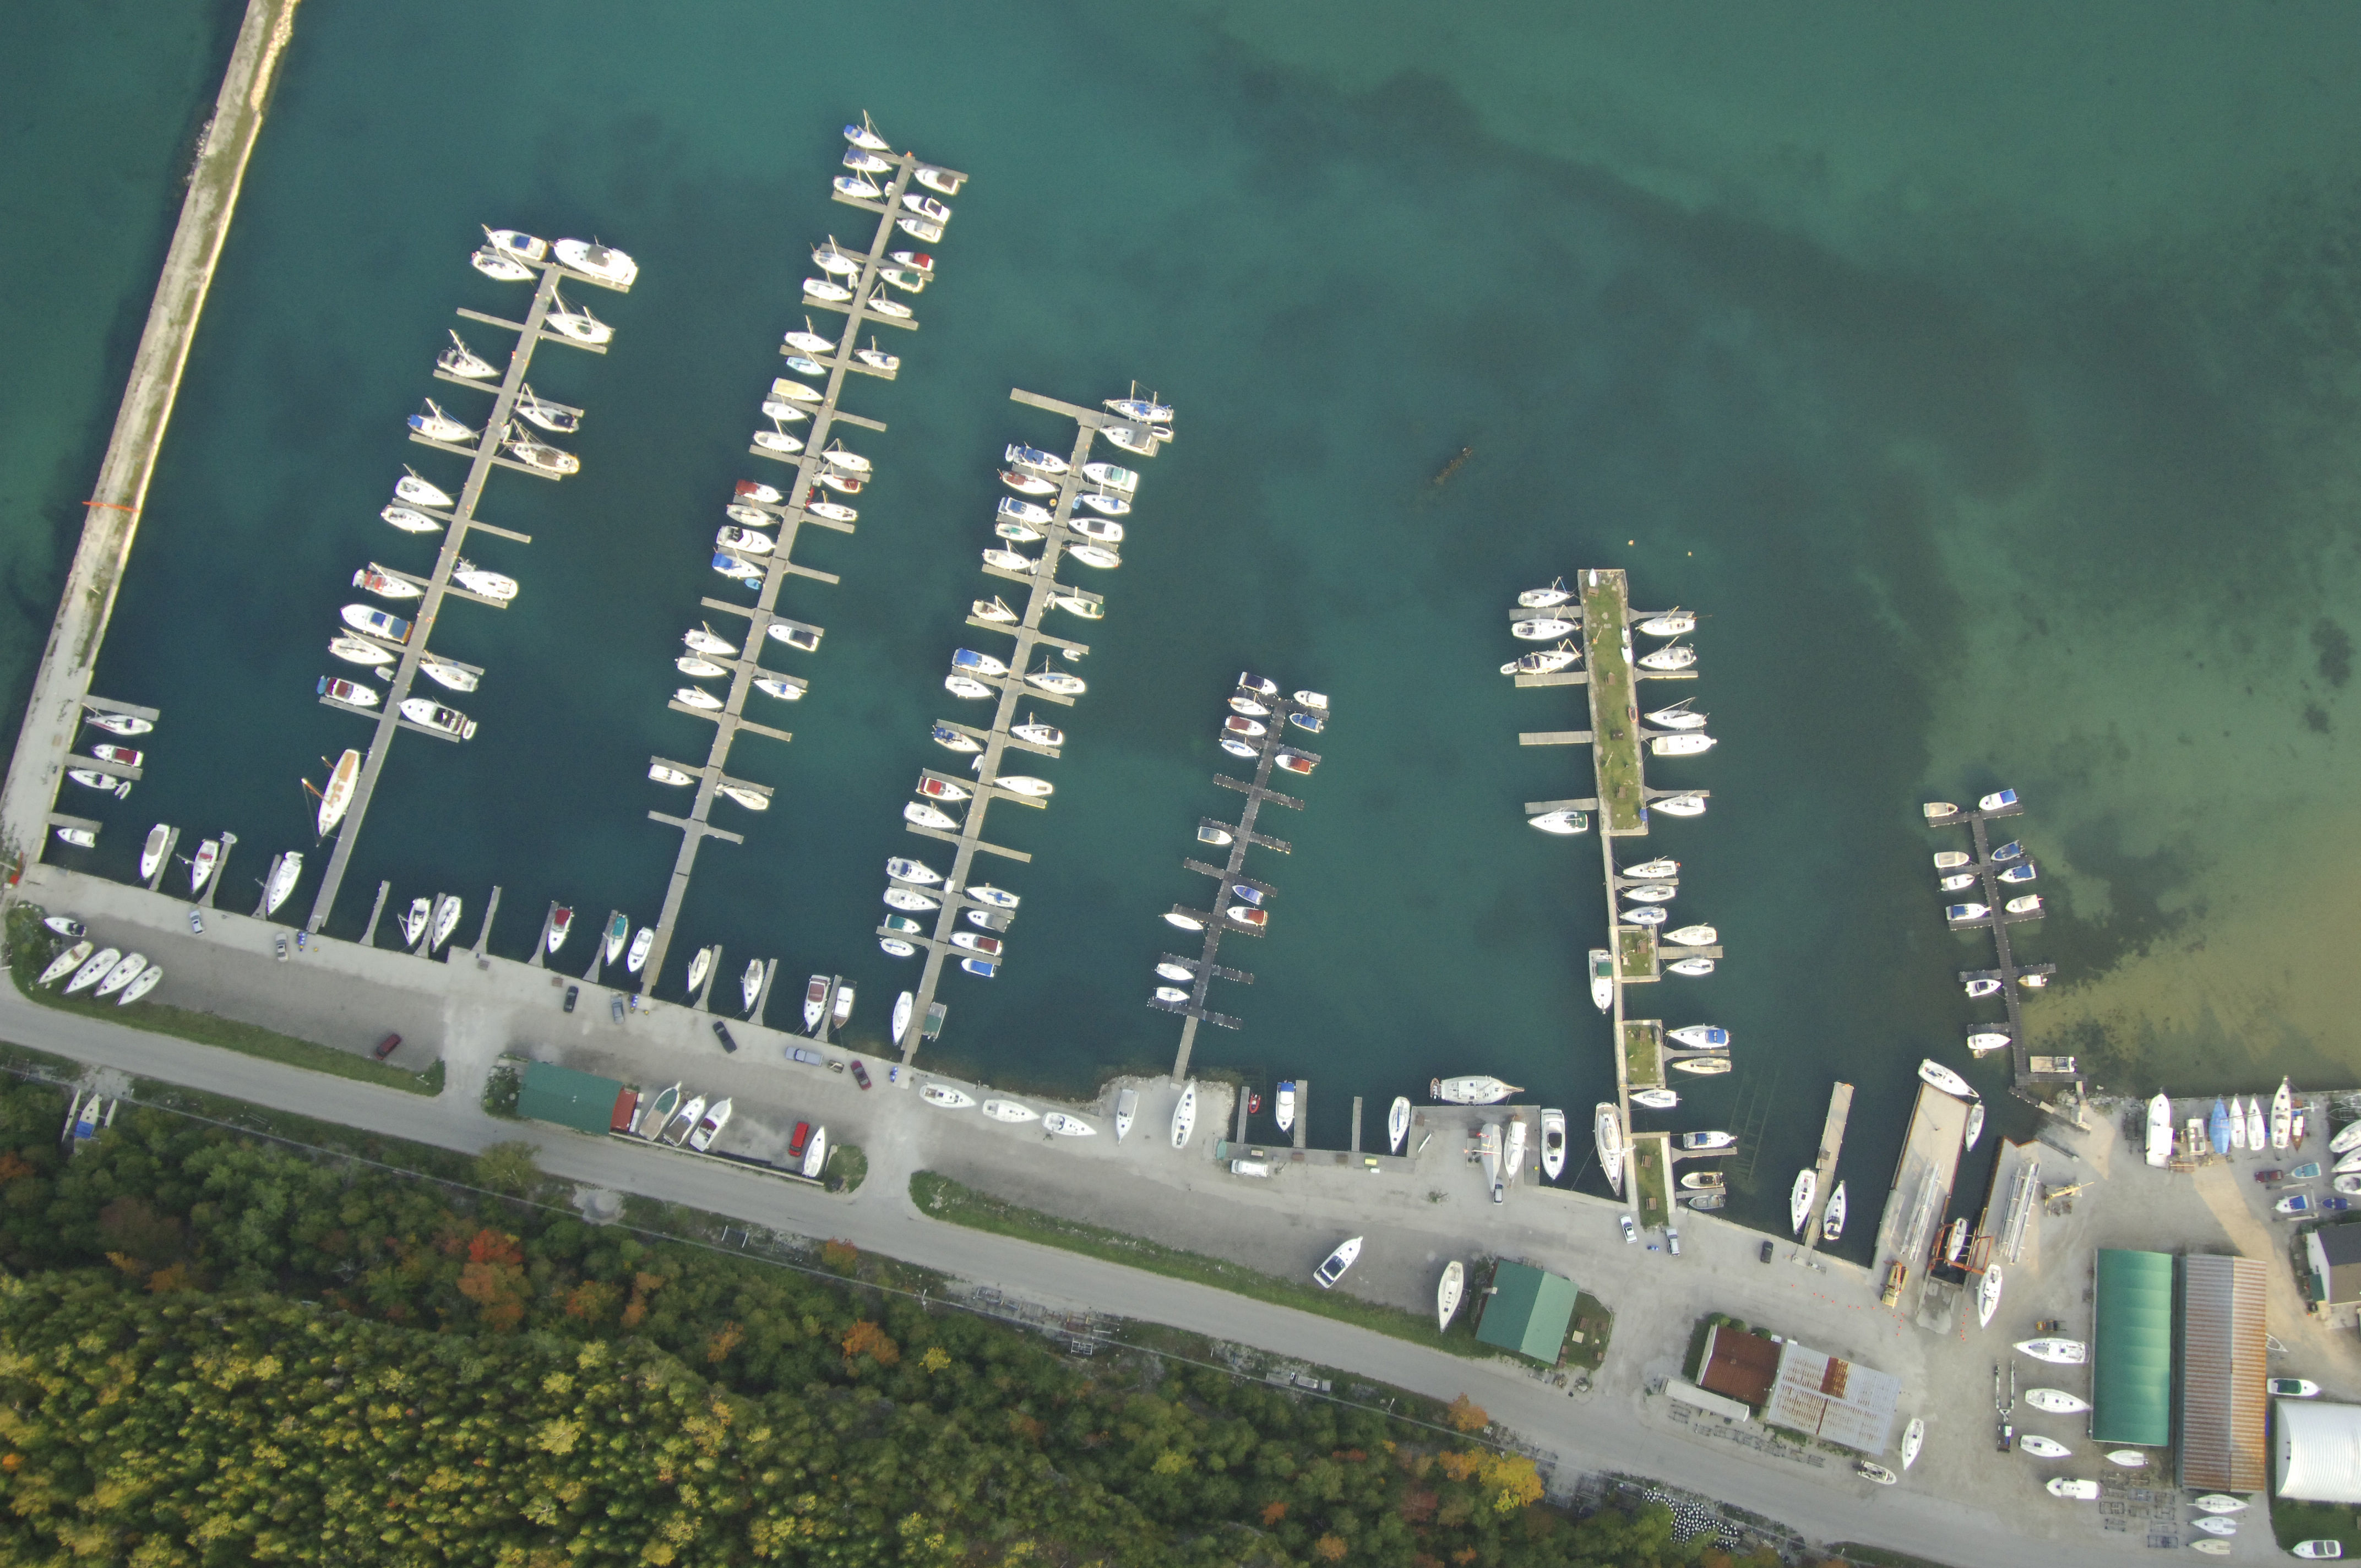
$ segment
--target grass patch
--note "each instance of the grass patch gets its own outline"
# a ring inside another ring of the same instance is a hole
[[[1640,1225],[1644,1229],[1666,1224],[1670,1212],[1670,1176],[1667,1140],[1657,1135],[1635,1140],[1632,1160]]]
[[[1661,1087],[1663,1082],[1662,1026],[1660,1021],[1627,1022],[1624,1025],[1624,1052],[1627,1083],[1633,1088]]]
[[[1633,696],[1632,669],[1623,652],[1625,621],[1628,607],[1626,581],[1621,572],[1602,572],[1583,596],[1585,637],[1590,674],[1589,689],[1595,730],[1593,749],[1598,784],[1602,832],[1631,833],[1641,829],[1644,799]]]
[[[1864,1568],[1948,1568],[1947,1564],[1933,1560],[1894,1551],[1853,1543],[1839,1542],[1831,1548],[1840,1562]]]
[[[933,1172],[918,1171],[909,1179],[912,1201],[929,1217],[1095,1256],[1164,1276],[1205,1284],[1254,1299],[1321,1315],[1430,1347],[1466,1356],[1490,1356],[1497,1353],[1475,1340],[1472,1304],[1464,1301],[1448,1333],[1439,1331],[1432,1315],[1411,1313],[1337,1291],[1323,1291],[1311,1283],[1280,1279],[1232,1262],[1169,1247],[1129,1234],[1015,1206]]]
[[[830,1191],[846,1194],[855,1191],[866,1179],[868,1163],[864,1151],[858,1146],[848,1143],[839,1143],[832,1146],[825,1163],[822,1175]]]
[[[2343,1542],[2347,1560],[2361,1552],[2361,1524],[2356,1524],[2356,1510],[2347,1506],[2275,1499],[2270,1504],[2270,1520],[2279,1544],[2284,1551],[2305,1540],[2332,1539]]]
[[[1603,1364],[1613,1329],[1613,1313],[1596,1297],[1582,1291],[1577,1299],[1561,1363],[1587,1371],[1595,1371]]]
[[[40,924],[43,911],[21,903],[10,908],[7,922],[9,971],[19,992],[38,1004],[309,1069],[432,1097],[443,1088],[443,1066],[439,1059],[427,1073],[412,1073],[372,1059],[215,1014],[143,1001],[126,1009],[110,998],[68,997],[35,983],[39,971],[68,944]]]
[[[1617,955],[1620,975],[1626,981],[1656,980],[1658,976],[1655,936],[1653,927],[1619,925],[1617,928]]]

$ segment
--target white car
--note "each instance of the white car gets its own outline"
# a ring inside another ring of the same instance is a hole
[[[1629,1213],[1619,1215],[1624,1241],[1629,1245],[1636,1245],[1640,1239],[1634,1221]]]

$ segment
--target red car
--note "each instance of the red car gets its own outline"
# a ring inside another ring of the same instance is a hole
[[[785,1157],[789,1161],[801,1162],[808,1145],[811,1128],[807,1122],[798,1122],[792,1132]]]
[[[377,1059],[383,1060],[401,1045],[401,1036],[398,1034],[390,1034],[380,1041],[375,1048],[374,1055]]]
[[[865,1091],[869,1090],[872,1086],[871,1079],[862,1062],[858,1058],[852,1058],[850,1063],[851,1071],[859,1086]]]
[[[2286,1172],[2279,1168],[2267,1168],[2254,1172],[2254,1179],[2257,1183],[2268,1184],[2279,1183],[2285,1179]]]

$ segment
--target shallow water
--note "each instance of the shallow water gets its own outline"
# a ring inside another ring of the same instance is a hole
[[[1312,1141],[1342,1146],[1356,1093],[1374,1143],[1387,1101],[1442,1073],[1492,1070],[1583,1119],[1613,1076],[1580,960],[1603,934],[1596,839],[1539,841],[1518,803],[1591,792],[1587,752],[1517,748],[1518,730],[1579,727],[1580,692],[1511,690],[1503,609],[1516,589],[1594,563],[1629,567],[1639,600],[1706,611],[1698,697],[1721,747],[1651,774],[1714,790],[1712,813],[1646,841],[1685,866],[1676,918],[1719,925],[1730,960],[1633,1010],[1731,1027],[1741,1070],[1685,1090],[1672,1126],[1737,1125],[1763,1151],[1732,1211],[1777,1224],[1836,1075],[1859,1085],[1843,1169],[1864,1223],[1890,1172],[1920,1056],[1965,1063],[1956,981],[1990,947],[1941,930],[1916,802],[2015,783],[2056,915],[2023,946],[2064,971],[2029,1017],[2126,1086],[2248,1087],[2283,1070],[2350,1080],[2351,967],[2336,961],[2355,817],[2340,744],[2349,670],[2354,102],[2341,94],[2361,25],[2323,6],[2158,22],[2150,6],[1903,24],[1885,10],[1488,11],[1434,35],[1411,7],[1192,10],[1137,24],[1091,8],[706,7],[653,26],[626,6],[309,8],[247,183],[109,642],[98,689],[164,709],[150,771],[89,861],[126,875],[149,822],[239,833],[232,888],[311,838],[300,780],[365,731],[311,696],[354,567],[431,559],[373,516],[404,462],[448,484],[458,465],[401,439],[428,369],[457,307],[519,303],[464,265],[479,223],[604,236],[642,262],[606,358],[542,350],[534,387],[588,410],[577,480],[495,477],[483,514],[536,538],[478,554],[525,585],[511,611],[454,606],[436,645],[488,669],[473,744],[397,741],[329,929],[357,935],[375,890],[504,896],[494,948],[523,955],[546,899],[653,919],[678,838],[643,816],[677,801],[642,778],[650,753],[702,758],[710,729],[662,707],[698,597],[735,598],[704,565],[730,482],[768,467],[741,455],[812,244],[869,220],[826,199],[850,113],[972,174],[894,386],[856,385],[845,406],[889,422],[856,536],[807,532],[797,556],[844,581],[791,586],[781,608],[828,629],[780,745],[741,739],[732,771],[778,786],[774,809],[703,851],[662,993],[702,943],[781,960],[781,1015],[804,972],[845,971],[862,990],[853,1038],[876,1043],[904,967],[873,942],[886,856],[944,857],[898,827],[933,717],[959,717],[939,681],[979,577],[1003,443],[1068,441],[1071,427],[1005,401],[1010,386],[1093,402],[1139,377],[1179,406],[1180,440],[1148,469],[1104,623],[1059,628],[1092,644],[1049,811],[994,810],[987,837],[1037,855],[992,877],[1026,896],[1000,980],[946,979],[950,1029],[926,1059],[1011,1084],[1083,1090],[1109,1069],[1169,1067],[1178,1023],[1143,1006],[1200,816],[1235,817],[1212,732],[1241,666],[1334,700],[1303,813],[1269,812],[1272,934],[1224,948],[1257,982],[1215,994],[1247,1027],[1199,1034],[1200,1067],[1312,1079]],[[50,431],[0,449],[20,595],[53,603],[49,531],[94,458],[119,381],[84,367]],[[135,246],[96,276],[43,281],[90,343],[146,286]],[[148,102],[209,100],[213,79],[159,53]],[[151,108],[148,204],[167,193],[173,114]]]

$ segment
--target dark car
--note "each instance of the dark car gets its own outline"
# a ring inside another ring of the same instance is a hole
[[[396,1033],[388,1035],[375,1047],[374,1055],[376,1059],[383,1060],[391,1055],[401,1044],[402,1036]]]
[[[858,1085],[865,1091],[872,1087],[872,1081],[863,1063],[858,1058],[852,1058],[850,1063],[850,1069]]]
[[[617,1025],[623,1021],[625,1010],[625,1003],[622,996],[617,995],[610,998],[610,1017]]]
[[[811,1128],[808,1122],[798,1122],[792,1132],[785,1157],[788,1160],[800,1162],[808,1146]]]
[[[2254,1172],[2254,1179],[2257,1183],[2272,1184],[2283,1181],[2287,1174],[2282,1168],[2267,1168]]]
[[[714,1035],[727,1052],[735,1053],[740,1047],[722,1020],[716,1019],[711,1022],[711,1028]]]
[[[580,988],[578,984],[567,985],[565,994],[563,1007],[566,1013],[570,1014],[575,1011],[578,999]]]
[[[1768,1264],[1773,1261],[1774,1253],[1774,1241],[1766,1238],[1761,1245],[1759,1258],[1762,1263]]]

